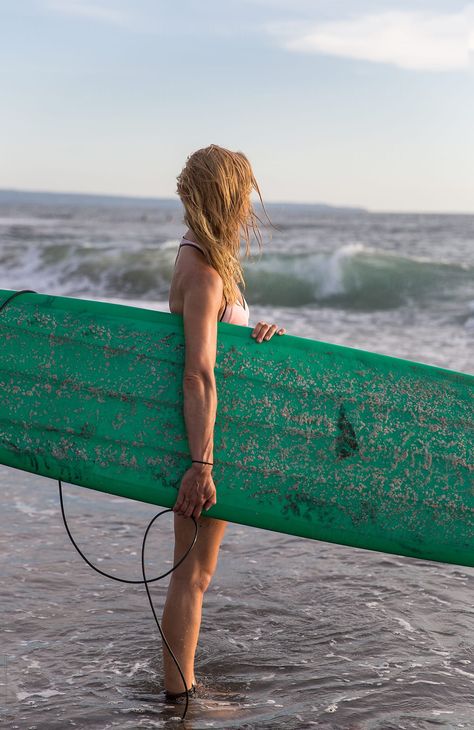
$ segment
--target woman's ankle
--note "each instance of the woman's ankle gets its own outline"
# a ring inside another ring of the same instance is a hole
[[[183,679],[178,673],[165,673],[164,680],[164,691],[169,695],[185,693],[185,688]],[[195,688],[197,684],[195,676],[193,672],[191,681],[190,678],[190,674],[186,673],[187,686],[189,692],[193,687]]]
[[[182,690],[177,692],[172,692],[166,689],[165,690],[166,700],[174,700],[184,698],[187,693],[190,698],[196,694],[196,685],[193,683],[190,688],[187,689],[187,691]]]

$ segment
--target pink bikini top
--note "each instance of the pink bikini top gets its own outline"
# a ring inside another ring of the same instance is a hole
[[[226,300],[226,305],[224,311],[219,320],[220,321],[246,326],[248,326],[249,320],[249,310],[245,299],[243,296],[243,304],[237,302],[232,305],[228,305]],[[178,254],[181,247],[187,245],[195,247],[205,255],[202,247],[194,242],[189,241],[183,237],[178,250]]]

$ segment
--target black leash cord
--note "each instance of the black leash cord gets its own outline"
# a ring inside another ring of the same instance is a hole
[[[163,579],[173,572],[178,566],[182,564],[196,543],[198,534],[198,526],[194,517],[191,517],[195,526],[195,531],[193,539],[189,547],[180,559],[166,572],[152,579],[147,579],[145,571],[145,552],[146,540],[150,529],[157,518],[172,511],[171,509],[165,509],[155,515],[150,522],[147,527],[143,537],[141,554],[142,580],[134,580],[121,578],[103,571],[91,563],[78,546],[75,541],[68,526],[64,508],[62,485],[61,480],[58,479],[61,512],[65,528],[69,538],[76,550],[85,562],[95,571],[101,575],[114,581],[129,584],[144,584],[152,612],[161,637],[175,664],[182,680],[185,691],[186,699],[184,711],[181,719],[184,720],[187,713],[189,702],[189,692],[185,678],[178,661],[171,648],[165,636],[157,617],[148,584]],[[25,293],[37,293],[32,290],[22,290],[15,292],[0,304],[0,311],[2,311],[10,301],[19,295]]]
[[[156,519],[163,515],[173,511],[170,509],[165,509],[155,515],[148,525],[145,531],[142,543],[141,556],[141,560],[143,580],[134,580],[121,578],[105,572],[93,565],[80,549],[76,543],[70,531],[65,514],[63,501],[62,484],[58,479],[61,511],[66,531],[73,545],[79,554],[88,565],[96,572],[112,580],[123,583],[132,584],[144,584],[152,612],[161,637],[177,668],[184,686],[186,695],[186,699],[184,711],[181,719],[184,720],[187,713],[189,702],[189,693],[185,678],[179,663],[170,646],[164,634],[157,616],[155,610],[148,584],[162,579],[174,571],[186,558],[196,543],[198,534],[198,526],[194,517],[191,517],[194,523],[195,531],[192,542],[183,555],[168,571],[152,579],[147,579],[145,572],[145,549],[146,541],[149,531]]]
[[[0,311],[14,298],[21,294],[28,293],[38,293],[33,290],[21,290],[15,292],[8,296],[6,300],[3,301],[0,305]]]

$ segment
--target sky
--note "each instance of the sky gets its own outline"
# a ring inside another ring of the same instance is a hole
[[[176,178],[191,152],[212,143],[247,154],[266,202],[315,202],[363,207],[375,211],[474,212],[474,3],[461,0],[73,0],[4,0],[0,5],[0,188],[176,198]]]

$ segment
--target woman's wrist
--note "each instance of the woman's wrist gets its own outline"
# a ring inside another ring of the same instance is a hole
[[[203,470],[207,470],[211,471],[214,463],[210,462],[203,461],[197,460],[192,460],[192,467],[200,471]]]

